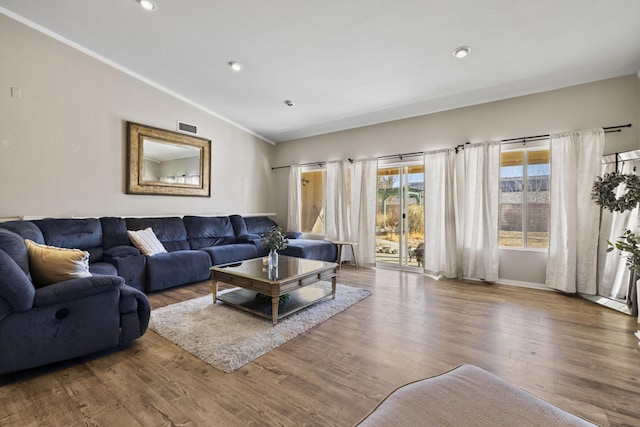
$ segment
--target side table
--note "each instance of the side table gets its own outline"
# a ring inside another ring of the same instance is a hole
[[[358,242],[346,241],[332,241],[332,243],[336,244],[338,247],[337,262],[339,267],[337,268],[341,269],[342,263],[341,264],[343,247],[346,246],[350,246],[353,257],[353,260],[355,264],[356,268],[358,268],[358,264],[354,248],[354,246],[358,245]]]

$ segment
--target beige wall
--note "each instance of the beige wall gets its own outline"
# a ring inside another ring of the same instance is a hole
[[[484,104],[323,135],[285,142],[276,144],[275,166],[352,158],[364,158],[454,147],[467,141],[476,142],[632,123],[632,128],[625,128],[622,132],[607,134],[604,154],[640,148],[639,126],[640,120],[640,79],[635,75],[618,78]],[[286,204],[287,174],[288,168],[274,170],[279,197],[277,211],[280,222],[286,218]]]
[[[275,147],[224,121],[45,35],[0,14],[0,181],[0,217],[23,216],[72,216],[193,214],[274,212],[276,203],[268,195],[272,193],[271,168]],[[177,120],[198,125],[198,136],[212,140],[212,194],[210,198],[192,197],[125,195],[126,173],[126,120],[175,131]],[[11,96],[12,86],[21,89],[21,98]]]
[[[476,142],[593,128],[631,123],[633,127],[606,136],[605,153],[626,151],[640,148],[639,128],[640,118],[640,81],[636,75],[632,75],[553,91],[473,106],[402,120],[277,144],[276,151],[276,166],[351,158],[362,158],[454,147],[467,141]],[[501,278],[515,282],[544,283],[546,253],[536,253],[501,250]],[[277,190],[277,221],[284,225],[286,221],[287,193],[287,168],[274,170],[274,180]]]
[[[633,127],[618,134],[608,134],[605,152],[612,152],[639,148],[638,134],[640,83],[636,75],[622,77],[563,89],[447,111],[355,129],[280,143],[276,147],[276,164],[280,165],[350,158],[360,158],[453,147],[468,141],[473,142],[504,139],[517,137],[632,123]]]

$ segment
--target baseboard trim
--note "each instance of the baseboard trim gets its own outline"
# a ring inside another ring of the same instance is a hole
[[[548,287],[544,284],[532,282],[521,281],[506,279],[498,279],[495,283],[501,285],[505,285],[512,286],[529,288],[533,289],[549,291],[553,291],[554,290]]]

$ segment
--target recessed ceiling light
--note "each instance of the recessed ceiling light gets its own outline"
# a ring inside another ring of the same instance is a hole
[[[287,106],[291,107],[295,105],[295,102],[292,100],[284,100],[284,102]]]
[[[465,57],[469,54],[471,50],[469,46],[463,46],[456,48],[453,52],[453,56],[460,59]]]
[[[228,64],[232,71],[237,72],[239,72],[244,68],[242,64],[236,61],[230,61]]]
[[[155,2],[150,0],[137,0],[141,7],[148,11],[152,11],[157,9],[157,6]]]

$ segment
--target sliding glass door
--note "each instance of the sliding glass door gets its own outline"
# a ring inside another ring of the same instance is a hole
[[[376,265],[383,267],[391,267],[415,270],[421,269],[423,265],[424,253],[424,208],[423,204],[424,186],[424,164],[420,162],[405,162],[380,164],[378,171],[376,230]]]

